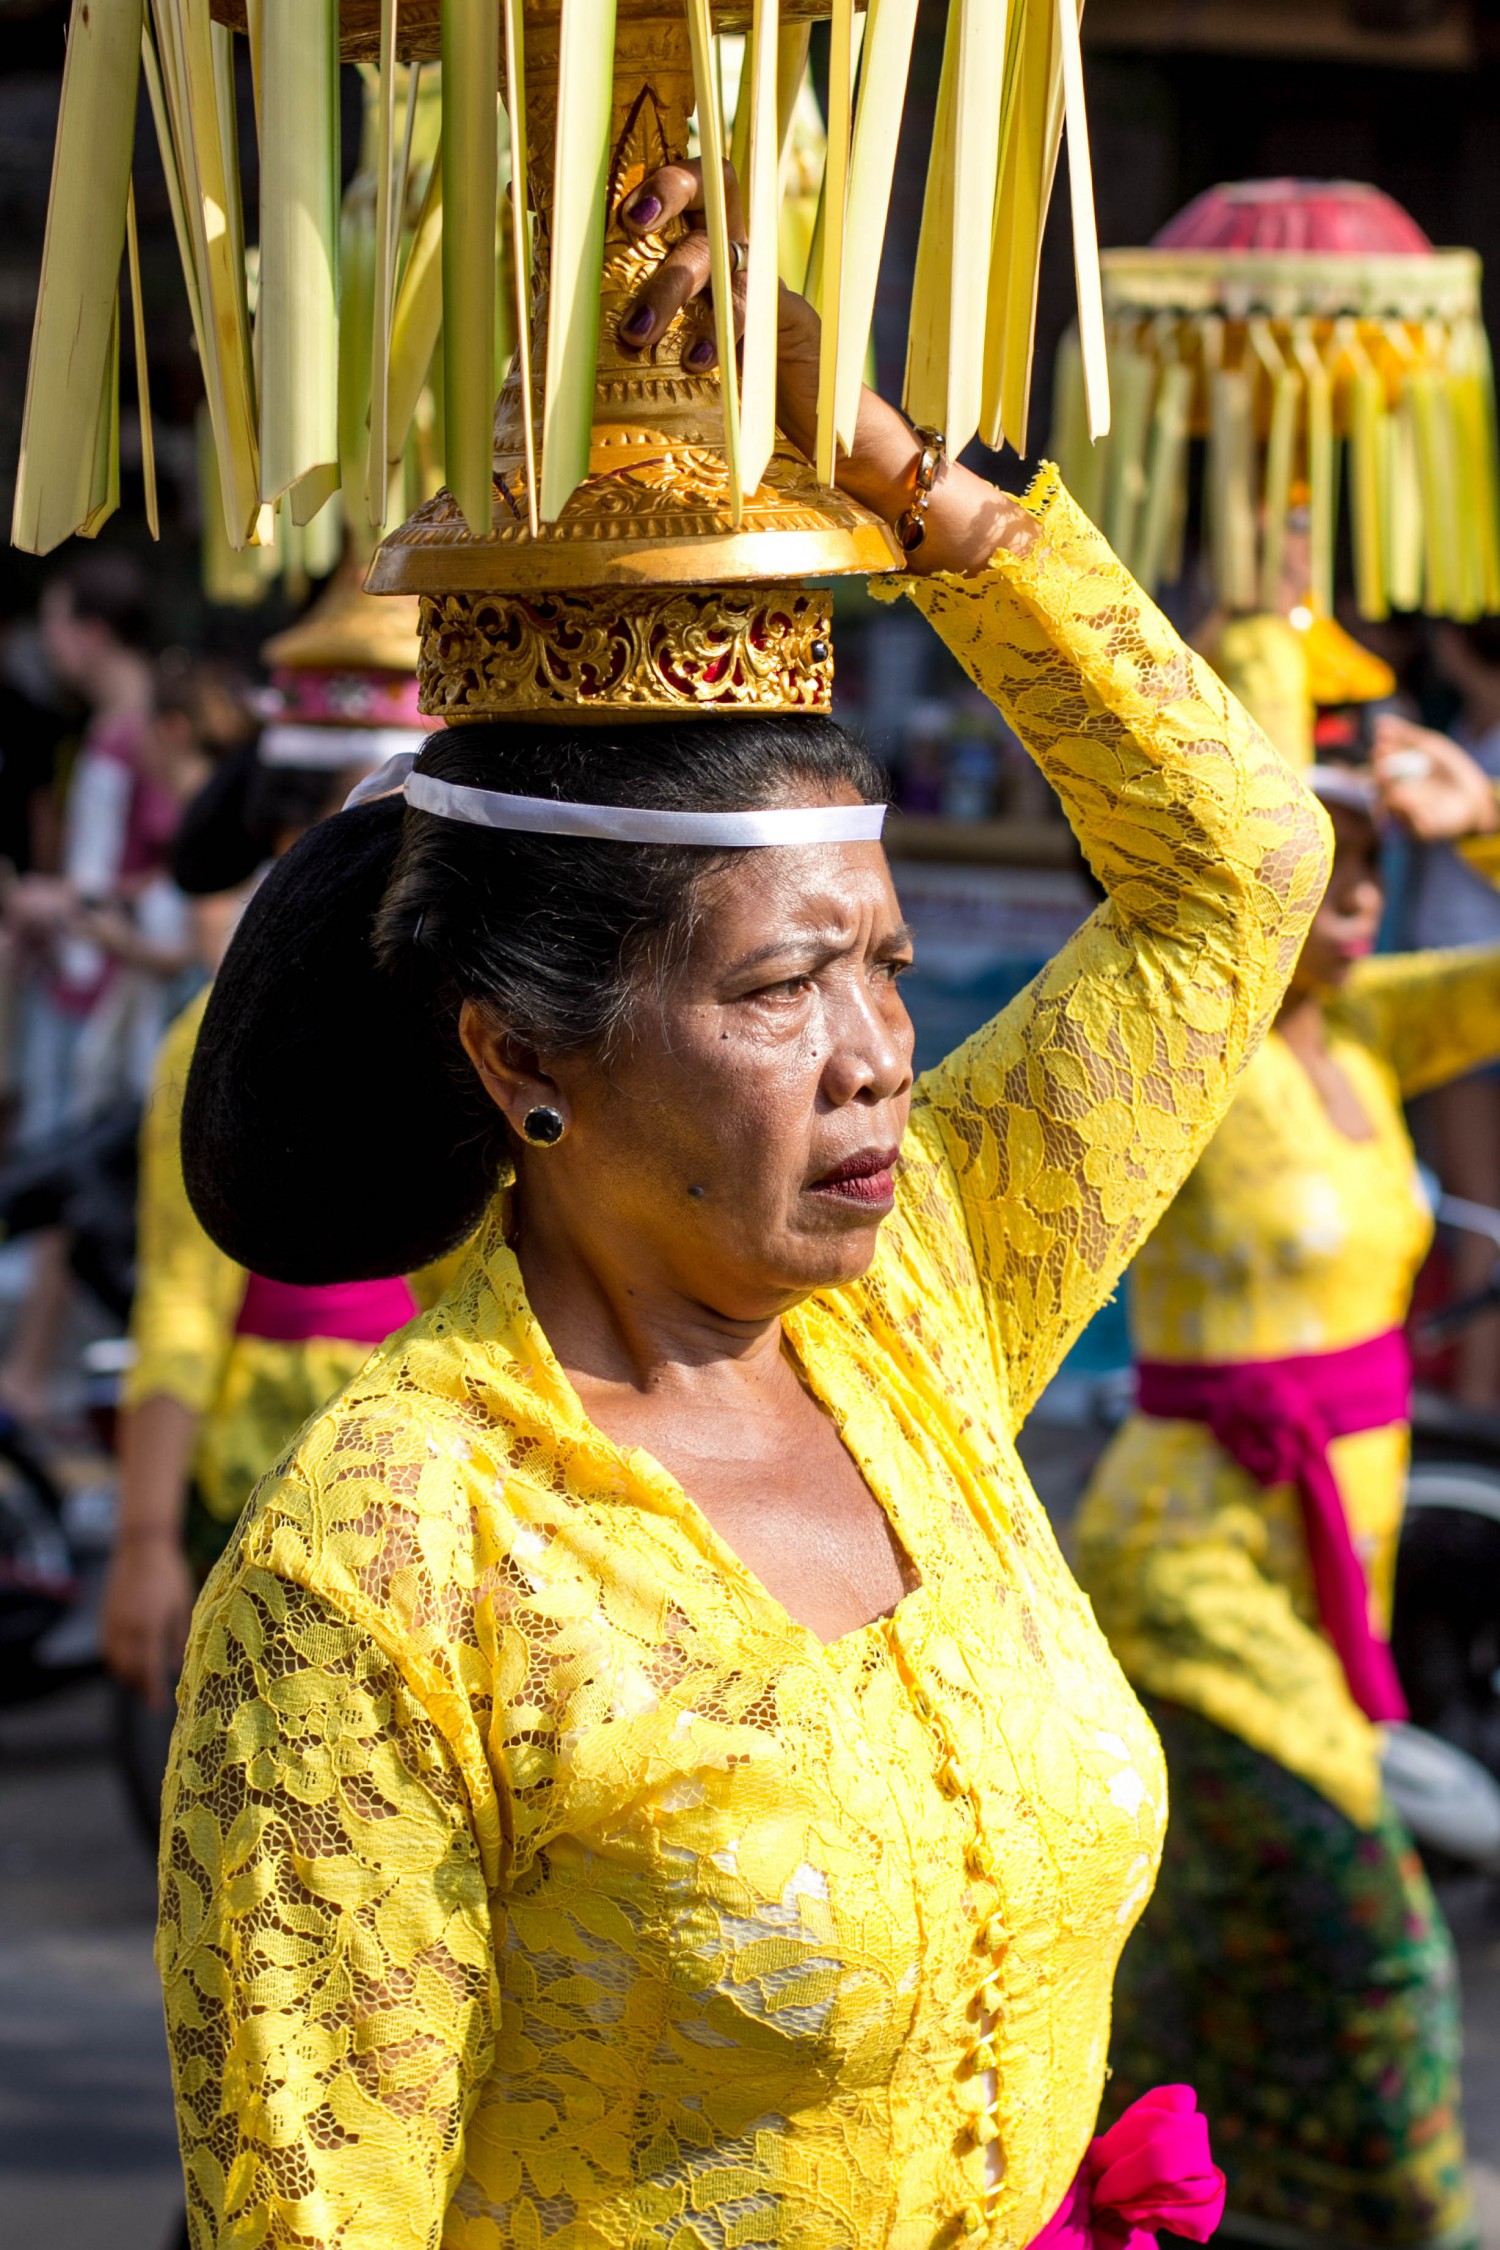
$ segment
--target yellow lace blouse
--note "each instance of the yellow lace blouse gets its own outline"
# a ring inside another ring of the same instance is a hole
[[[134,1407],[153,1395],[172,1397],[201,1419],[193,1465],[194,1484],[210,1517],[232,1524],[261,1476],[273,1465],[304,1422],[338,1393],[370,1356],[368,1344],[333,1337],[287,1342],[235,1334],[247,1276],[203,1231],[187,1197],[180,1152],[181,1116],[188,1072],[208,997],[207,989],[171,1025],[159,1054],[142,1130],[138,1222],[138,1273],[131,1328],[136,1354],[124,1387],[125,1403]],[[434,1302],[454,1270],[450,1260],[411,1281],[419,1304]]]
[[[924,2250],[968,2238],[1024,2246],[1058,2205],[1095,2124],[1117,1955],[1152,1885],[1165,1812],[1158,1747],[1061,1558],[1011,1441],[1034,1396],[1191,1165],[1287,976],[1327,870],[1323,817],[1049,477],[1033,500],[1046,536],[1030,559],[909,592],[1023,732],[1070,807],[1114,898],[1023,997],[920,1085],[893,1213],[870,1275],[787,1316],[787,1341],[894,1526],[921,1582],[892,1615],[824,1647],[767,1594],[663,1468],[591,1427],[530,1314],[498,1208],[445,1300],[379,1354],[262,1488],[197,1607],[165,1804],[160,1953],[195,2242],[372,2250],[602,2244]]]
[[[1357,1142],[1339,1132],[1293,1052],[1274,1034],[1250,1064],[1231,1108],[1195,1171],[1139,1256],[1132,1275],[1132,1323],[1140,1356],[1173,1360],[1252,1360],[1341,1348],[1401,1324],[1432,1232],[1400,1103],[1500,1052],[1500,948],[1486,947],[1361,963],[1329,1017],[1329,1045],[1356,1089],[1374,1135]],[[1078,1572],[1113,1648],[1135,1685],[1198,1711],[1300,1774],[1362,1825],[1373,1821],[1379,1804],[1378,1733],[1350,1699],[1338,1660],[1319,1624],[1295,1490],[1258,1487],[1199,1424],[1132,1417],[1117,1435],[1096,1474],[1078,1519]],[[1371,1580],[1376,1613],[1388,1624],[1408,1450],[1405,1424],[1336,1439],[1330,1455]]]

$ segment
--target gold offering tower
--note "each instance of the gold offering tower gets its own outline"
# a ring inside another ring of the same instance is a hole
[[[118,402],[120,254],[136,263],[123,83],[144,40],[143,80],[163,148],[220,466],[226,533],[232,547],[272,536],[278,511],[300,523],[362,486],[377,530],[427,367],[440,360],[445,481],[376,548],[368,586],[420,598],[422,708],[451,723],[503,715],[570,722],[830,707],[831,602],[811,581],[892,569],[901,559],[889,529],[835,487],[837,452],[852,440],[904,109],[919,0],[91,0],[75,2],[14,536],[40,551],[107,514]],[[1075,0],[951,0],[913,291],[904,398],[914,421],[943,428],[954,453],[976,435],[1024,446],[1040,237],[1066,119],[1092,426],[1108,422]],[[814,460],[775,430],[778,221],[789,131],[815,18],[828,20],[827,146],[810,268],[785,277],[813,297],[824,322]],[[676,317],[643,353],[621,347],[617,322],[683,221],[640,240],[623,226],[620,208],[644,178],[690,150],[702,157],[718,367],[702,374],[684,359],[706,313]],[[337,76],[340,62],[364,65],[377,123],[373,252],[339,266]],[[233,93],[239,35],[251,49],[261,161],[258,229],[240,205]],[[721,170],[733,156],[749,233],[744,338],[737,350],[727,311],[734,263]],[[424,191],[411,163],[417,83],[441,66],[441,142]],[[91,477],[50,380],[69,350],[66,283],[84,301],[71,408],[94,441]],[[367,414],[349,412],[349,323],[371,340]],[[96,150],[89,238],[66,170],[86,143]],[[258,302],[247,291],[245,243],[258,231]],[[723,96],[739,63],[732,120]]]
[[[675,0],[623,0],[617,11],[597,351],[587,472],[553,521],[532,530],[521,362],[512,365],[495,414],[490,531],[475,539],[451,491],[442,491],[382,543],[369,577],[372,590],[421,594],[423,705],[448,721],[504,714],[582,719],[683,708],[703,714],[770,708],[828,710],[832,683],[831,599],[806,579],[889,570],[900,556],[889,530],[853,500],[819,483],[811,464],[779,434],[766,467],[735,517],[725,439],[725,399],[719,373],[695,374],[682,355],[699,331],[679,315],[643,356],[620,345],[616,325],[677,227],[643,242],[624,229],[619,208],[650,173],[687,153],[695,96],[688,23]],[[533,0],[526,17],[526,117],[536,261],[531,323],[533,431],[542,432],[549,318],[548,255],[555,197],[560,19],[556,0]],[[720,8],[721,27],[749,29],[749,9]]]

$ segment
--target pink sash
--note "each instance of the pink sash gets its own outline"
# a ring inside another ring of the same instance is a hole
[[[301,1343],[320,1338],[374,1346],[415,1317],[418,1308],[407,1281],[399,1277],[320,1287],[298,1287],[250,1274],[236,1325],[236,1334],[282,1343]]]
[[[1326,1449],[1332,1439],[1408,1420],[1410,1412],[1410,1362],[1403,1334],[1395,1329],[1343,1350],[1264,1361],[1229,1363],[1142,1362],[1137,1370],[1139,1410],[1150,1417],[1205,1422],[1218,1443],[1260,1486],[1295,1483],[1300,1495],[1309,1557],[1322,1623],[1340,1658],[1354,1703],[1373,1721],[1405,1720],[1407,1708],[1388,1645],[1371,1627],[1368,1587]]]
[[[1150,2250],[1161,2227],[1199,2243],[1208,2241],[1222,2220],[1225,2198],[1225,2176],[1212,2162],[1206,2119],[1198,2112],[1195,2091],[1184,2084],[1155,2088],[1128,2107],[1112,2128],[1092,2141],[1063,2205],[1033,2242],[1030,2250]]]

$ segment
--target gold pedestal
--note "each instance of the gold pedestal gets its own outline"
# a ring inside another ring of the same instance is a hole
[[[385,670],[410,674],[419,661],[419,606],[415,599],[378,599],[364,588],[364,565],[352,546],[308,614],[263,644],[262,657],[276,667],[313,668],[334,672]]]

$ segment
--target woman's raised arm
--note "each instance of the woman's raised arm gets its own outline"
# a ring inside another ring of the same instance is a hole
[[[871,582],[881,599],[906,591],[1015,728],[1060,796],[1109,901],[1026,994],[922,1083],[914,1124],[937,1138],[956,1181],[1017,1423],[1190,1169],[1228,1103],[1236,1073],[1270,1024],[1328,877],[1330,836],[1322,810],[1221,684],[1147,599],[1048,469],[1024,504],[951,461],[938,474],[908,576]],[[852,451],[838,460],[838,484],[894,524],[911,504],[925,447],[896,408],[864,391]],[[815,433],[820,327],[811,307],[783,288],[778,349],[778,422],[809,456]],[[707,240],[694,230],[663,258],[621,320],[621,338],[642,349],[708,284]],[[674,165],[645,180],[623,215],[640,230],[702,213],[699,167]],[[730,233],[743,231],[730,175]],[[712,361],[706,322],[694,365]]]
[[[1007,1369],[1015,1427],[1191,1169],[1229,1102],[1237,1074],[1269,1027],[1328,877],[1327,816],[1206,665],[1189,651],[1047,469],[1026,502],[1039,536],[1000,550],[982,575],[908,579],[903,588],[1018,732],[1059,795],[1108,901],[1021,997],[920,1083],[913,1127],[939,1145],[956,1177],[1001,1363]]]
[[[1381,956],[1357,964],[1344,990],[1330,1003],[1329,1014],[1387,1060],[1404,1098],[1414,1097],[1500,1059],[1500,944],[1492,943]]]

